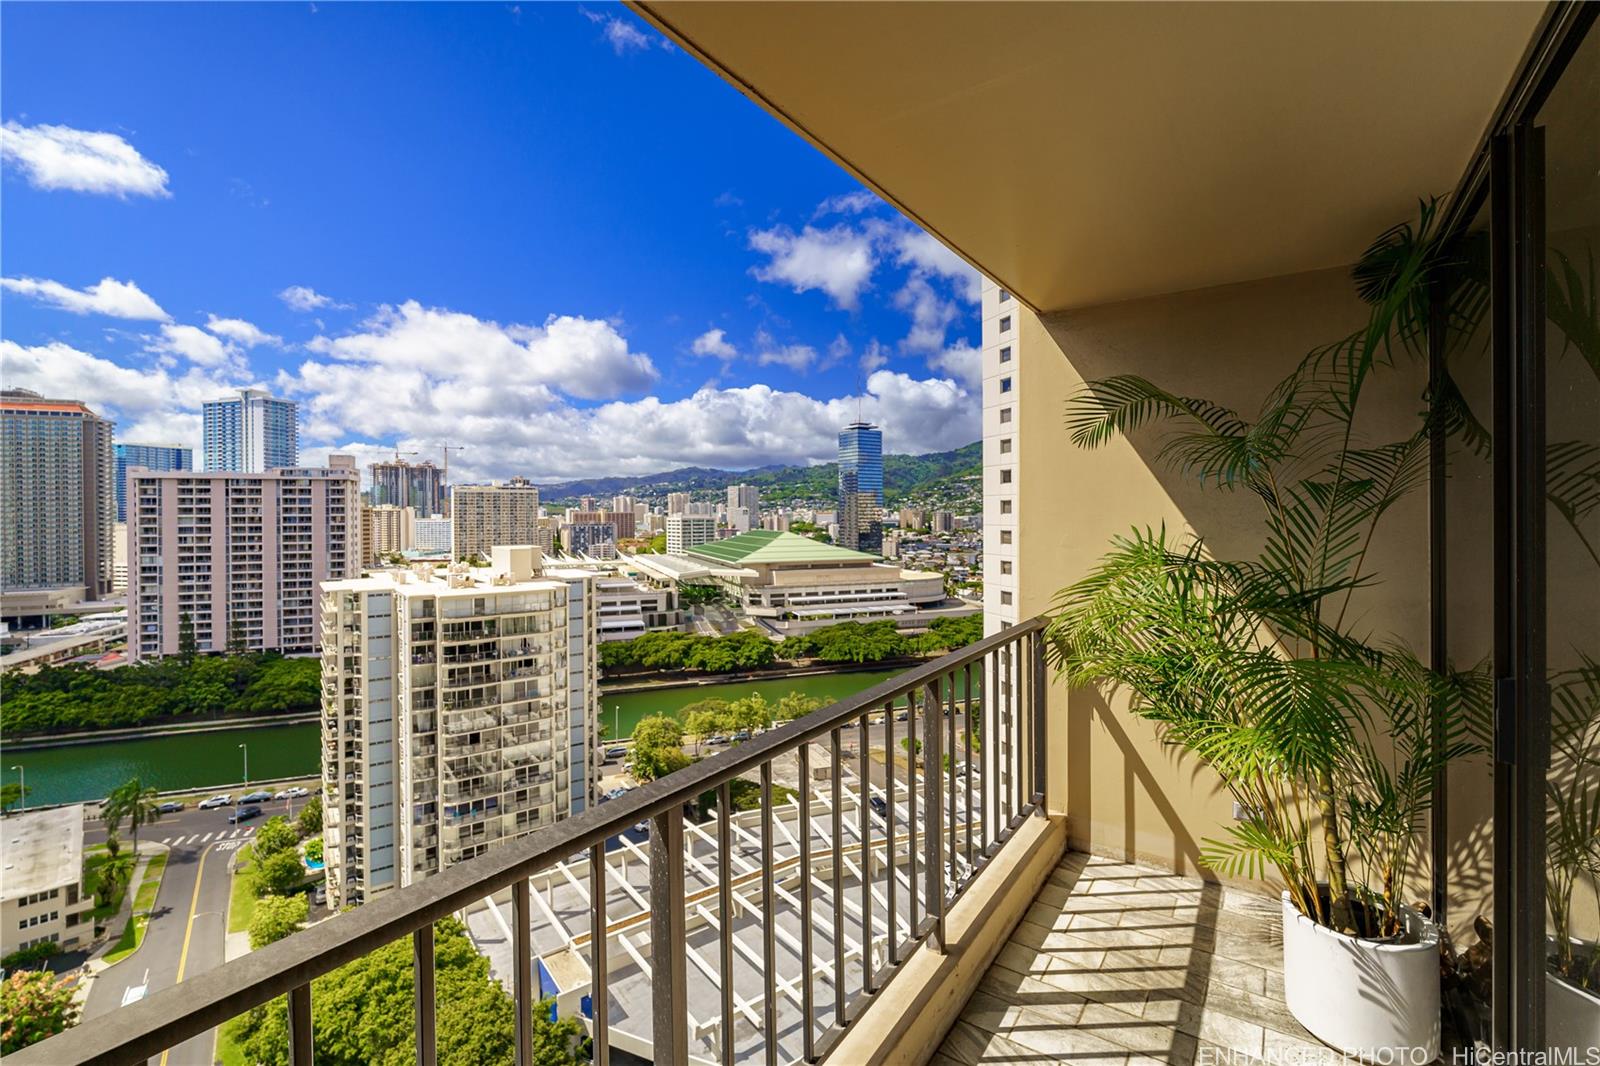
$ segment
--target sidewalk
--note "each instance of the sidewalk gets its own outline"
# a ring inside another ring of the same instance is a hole
[[[80,971],[83,975],[75,988],[75,1001],[81,1009],[87,1001],[90,990],[96,978],[113,964],[107,963],[104,957],[115,948],[128,922],[133,920],[133,912],[139,889],[151,860],[157,854],[170,853],[170,848],[157,842],[144,840],[139,842],[135,864],[118,913],[106,922],[106,933],[95,946]]]

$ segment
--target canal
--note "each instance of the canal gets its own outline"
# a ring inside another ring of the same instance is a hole
[[[243,754],[239,745],[248,744],[250,778],[254,780],[315,775],[319,772],[319,725],[308,723],[110,741],[69,747],[10,752],[1,762],[4,782],[17,781],[16,765],[22,765],[29,790],[28,806],[99,799],[131,777],[162,791],[202,787],[243,780]],[[864,690],[899,671],[889,670],[706,685],[601,696],[601,718],[608,737],[630,735],[639,720],[651,714],[673,713],[688,704],[711,698],[735,700],[757,692],[772,702],[794,691],[831,702]]]

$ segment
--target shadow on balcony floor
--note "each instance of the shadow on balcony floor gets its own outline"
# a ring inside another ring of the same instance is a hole
[[[937,1066],[1044,1063],[1235,1066],[1254,1060],[1292,1061],[1301,1066],[1343,1062],[1340,1056],[1315,1040],[1290,1015],[1283,1001],[1281,925],[1276,900],[1149,868],[1072,852],[1057,867],[969,1001],[932,1062]]]

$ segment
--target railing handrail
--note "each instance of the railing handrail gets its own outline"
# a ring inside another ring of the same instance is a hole
[[[93,1062],[138,1063],[412,933],[598,844],[639,822],[664,813],[856,720],[899,696],[914,692],[1046,626],[1040,615],[891,677],[865,690],[609,801],[410,885],[378,895],[366,903],[151,996],[6,1057],[18,1065]]]

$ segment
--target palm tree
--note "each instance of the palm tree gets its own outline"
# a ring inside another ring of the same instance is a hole
[[[137,778],[133,778],[114,790],[107,799],[103,816],[107,824],[109,834],[114,834],[114,826],[127,821],[133,846],[133,854],[137,855],[138,835],[141,827],[159,821],[160,815],[157,790],[152,786],[146,786]]]

